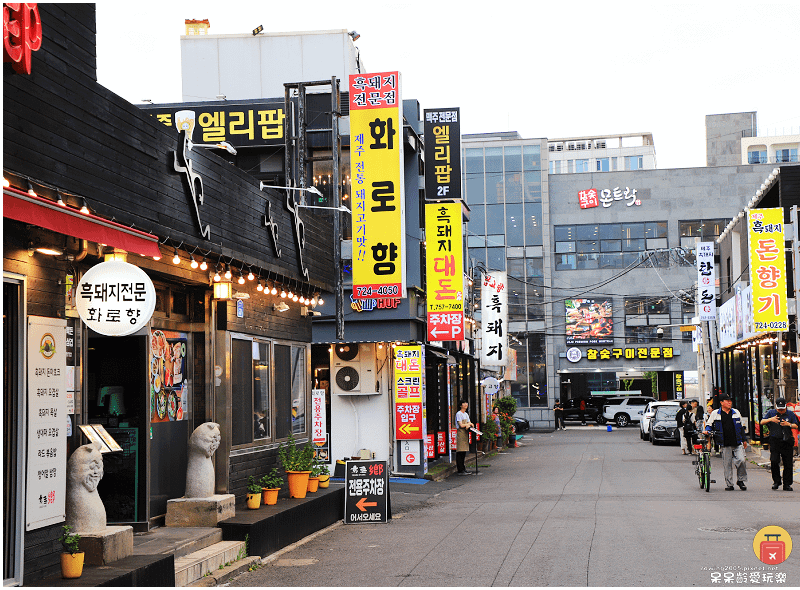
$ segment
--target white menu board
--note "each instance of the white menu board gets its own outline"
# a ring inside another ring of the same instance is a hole
[[[67,450],[66,440],[67,432],[65,421],[67,417],[66,346],[67,320],[28,316],[28,409],[27,479],[26,496],[26,531],[65,521],[65,506]]]

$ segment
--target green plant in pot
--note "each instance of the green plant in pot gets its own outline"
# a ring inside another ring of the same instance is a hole
[[[262,486],[253,476],[249,476],[249,482],[247,488],[247,506],[251,509],[256,509],[261,505],[262,497]]]
[[[260,481],[262,487],[263,499],[263,503],[266,505],[272,505],[277,504],[278,494],[283,483],[283,478],[281,477],[277,468],[273,468],[269,474],[263,476]]]
[[[324,463],[318,462],[315,466],[319,480],[319,487],[324,488],[328,488],[330,481],[330,471],[328,465]]]
[[[65,552],[61,554],[61,561],[62,577],[69,579],[79,578],[81,576],[84,563],[84,552],[80,550],[79,544],[80,536],[76,533],[71,533],[72,527],[68,525],[63,525],[63,535],[59,539],[63,547]]]
[[[281,445],[278,452],[281,463],[287,474],[290,496],[296,498],[304,498],[307,492],[308,482],[314,462],[314,449],[310,442],[302,446],[298,446],[292,434],[290,434],[286,442]]]

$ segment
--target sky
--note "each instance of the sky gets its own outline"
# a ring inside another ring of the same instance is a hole
[[[155,103],[181,102],[180,36],[185,34],[184,19],[210,19],[210,34],[242,34],[263,24],[265,32],[347,29],[362,35],[355,43],[369,72],[400,70],[403,78],[402,96],[417,99],[422,108],[461,107],[462,133],[517,131],[526,139],[652,132],[659,168],[705,167],[705,115],[757,110],[760,134],[781,135],[800,129],[800,78],[797,74],[797,30],[800,19],[800,1],[755,1],[730,0],[629,2],[625,1],[587,2],[576,0],[472,3],[446,0],[369,2],[349,0],[280,3],[240,1],[231,5],[216,1],[138,3],[101,0],[97,5],[97,44],[98,82],[135,105],[147,98]]]

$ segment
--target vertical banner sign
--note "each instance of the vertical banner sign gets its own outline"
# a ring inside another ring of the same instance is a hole
[[[697,242],[696,256],[699,305],[699,321],[715,321],[717,317],[716,311],[715,292],[714,242]]]
[[[674,374],[674,383],[675,399],[684,399],[684,375],[683,371],[676,371]]]
[[[406,273],[403,258],[405,251],[405,223],[403,155],[404,132],[399,71],[349,76],[352,186],[353,197],[353,299],[374,299],[406,297],[405,286]]]
[[[67,403],[66,362],[66,320],[29,316],[28,321],[28,405],[27,483],[26,500],[26,530],[32,530],[63,521],[65,517],[65,508],[67,449],[66,438]]]
[[[426,434],[423,417],[423,383],[424,359],[421,345],[413,346],[398,346],[395,350],[394,379],[395,387],[395,440],[423,440]]]
[[[327,442],[326,423],[325,389],[312,389],[312,442],[319,447],[323,446]]]
[[[424,109],[425,169],[425,195],[427,200],[442,199],[461,199],[461,173],[460,158],[461,150],[460,115],[459,108],[445,108],[441,109]]]
[[[464,339],[464,301],[463,290],[464,276],[463,263],[462,212],[460,203],[441,203],[425,205],[427,309],[427,329],[429,341],[455,341]]]
[[[481,291],[482,321],[481,333],[482,337],[481,354],[481,366],[505,366],[508,358],[507,351],[508,347],[507,328],[508,311],[506,281],[506,272],[494,272],[484,275]]]
[[[428,433],[426,436],[426,454],[428,459],[432,459],[436,457],[436,446],[434,440],[434,433]]]
[[[389,492],[388,463],[384,461],[347,461],[345,475],[345,509],[344,520],[345,524],[350,524],[362,522],[381,522],[386,523],[388,519],[388,498]]]
[[[753,310],[753,326],[755,332],[788,331],[787,300],[783,221],[783,209],[779,208],[751,209],[748,218],[748,227]]]

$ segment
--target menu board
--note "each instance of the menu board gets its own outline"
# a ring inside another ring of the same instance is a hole
[[[25,519],[28,531],[63,521],[65,517],[66,471],[67,458],[66,431],[67,408],[66,393],[66,333],[67,321],[59,319],[28,316],[28,374],[28,427],[26,505]]]
[[[149,373],[151,422],[172,422],[187,419],[188,406],[187,353],[188,345],[186,333],[157,330],[151,330],[150,337],[150,364]]]

